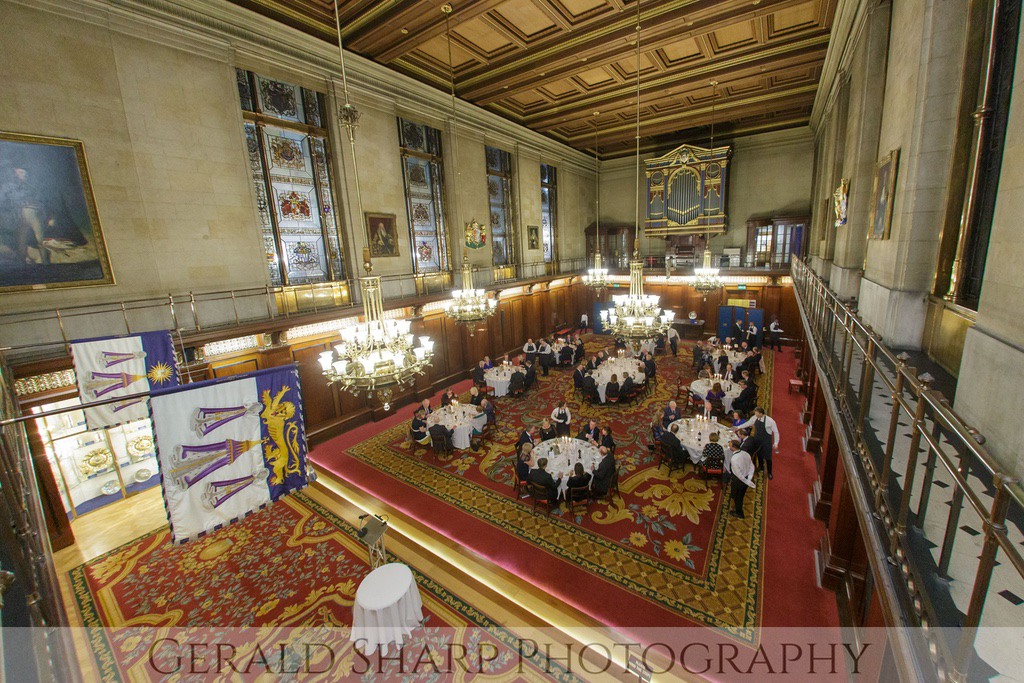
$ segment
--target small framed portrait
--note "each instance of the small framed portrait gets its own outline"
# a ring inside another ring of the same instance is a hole
[[[76,140],[0,132],[0,292],[114,284],[88,171],[83,142]]]
[[[899,152],[898,148],[889,152],[878,164],[876,168],[872,197],[872,205],[868,235],[869,239],[889,240],[891,226],[898,168]]]
[[[528,235],[528,250],[536,250],[540,249],[539,226],[531,226],[533,225],[527,227]]]
[[[399,257],[399,252],[396,215],[392,214],[373,213],[367,212],[365,218],[367,233],[367,242],[372,257]]]

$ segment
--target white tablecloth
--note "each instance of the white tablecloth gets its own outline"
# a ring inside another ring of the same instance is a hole
[[[391,642],[401,646],[406,637],[419,625],[423,618],[421,598],[412,573],[408,566],[396,562],[379,567],[368,574],[357,589],[353,606],[353,623],[351,639],[364,653],[372,653],[379,647],[386,653]]]
[[[606,400],[605,392],[607,384],[613,374],[617,375],[618,382],[621,385],[627,372],[636,384],[642,384],[645,380],[643,363],[633,358],[627,357],[615,357],[604,362],[592,373],[596,382],[599,395],[602,403]]]
[[[501,397],[507,395],[511,376],[513,369],[501,366],[496,366],[486,371],[484,375],[486,384],[492,388],[494,397]]]
[[[732,349],[727,352],[730,364],[732,364],[734,369],[743,361],[746,359],[745,353]],[[715,366],[714,370],[717,372],[721,369],[719,365],[719,358],[721,354],[721,348],[715,350],[714,354],[713,354]]]
[[[561,479],[559,486],[559,494],[563,496],[567,488],[568,478],[572,475],[576,462],[581,462],[586,472],[592,474],[594,469],[600,463],[601,457],[599,449],[587,441],[574,438],[557,438],[547,440],[536,445],[532,453],[534,459],[531,467],[535,465],[538,458],[543,457],[548,459],[547,470],[555,480]]]
[[[679,425],[679,430],[676,435],[694,464],[702,459],[703,449],[709,441],[709,435],[713,432],[719,432],[719,444],[724,450],[728,450],[729,441],[736,437],[731,429],[714,421],[703,421],[692,418],[684,418],[673,423]]]
[[[725,396],[722,401],[726,411],[731,411],[733,402],[738,397],[741,392],[741,388],[738,384],[722,380],[718,380],[721,384],[722,388],[725,392]],[[713,386],[714,381],[703,379],[699,379],[693,381],[690,385],[690,392],[704,399]]]
[[[478,412],[477,407],[470,404],[459,404],[458,406],[450,405],[436,410],[427,417],[428,428],[436,424],[440,424],[454,431],[452,439],[453,447],[461,449],[469,448],[471,444],[470,439],[474,429],[482,430],[486,422],[486,413]]]

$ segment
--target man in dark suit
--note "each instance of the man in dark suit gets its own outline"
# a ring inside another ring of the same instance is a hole
[[[584,366],[581,364],[576,367],[573,373],[573,382],[574,388],[583,390],[585,376],[584,373]]]
[[[525,374],[517,370],[512,372],[509,383],[509,393],[515,393],[526,390]]]
[[[608,449],[601,447],[601,452],[603,457],[595,469],[593,475],[591,487],[595,495],[600,496],[606,494],[611,484],[616,468],[616,463],[613,455]]]
[[[681,418],[681,413],[678,408],[675,400],[671,400],[668,406],[663,410],[662,423],[663,428],[667,429],[671,423]]]
[[[635,384],[632,378],[628,373],[624,373],[624,377],[621,383],[619,392],[620,400],[628,398],[635,388]]]
[[[759,454],[761,448],[759,440],[756,438],[752,429],[739,430],[739,434],[744,437],[739,448],[748,453],[753,458]]]
[[[455,431],[439,423],[429,427],[429,433],[431,440],[435,446],[440,447],[447,451],[453,450],[452,438]]]
[[[732,337],[734,343],[738,345],[745,339],[746,331],[741,320],[734,321]]]
[[[583,428],[577,436],[578,439],[595,441],[595,443],[599,441],[600,437],[600,432],[596,420],[591,419]]]
[[[555,480],[550,473],[546,472],[547,459],[542,457],[537,462],[537,467],[530,472],[528,476],[528,481],[544,488],[546,492],[548,501],[552,503],[556,503],[558,496],[558,484],[560,480]]]
[[[742,388],[740,393],[733,402],[733,409],[740,411],[744,414],[750,413],[756,405],[757,401],[757,387],[742,379],[740,385]]]
[[[581,363],[585,357],[585,346],[583,340],[578,336],[576,336],[573,343],[573,363]]]
[[[486,385],[485,374],[484,361],[481,360],[473,370],[472,375],[473,382],[478,386]]]
[[[481,402],[480,407],[486,416],[486,424],[495,424],[496,420],[495,407],[485,396]]]
[[[516,451],[517,453],[521,452],[523,444],[528,443],[535,446],[534,436],[535,428],[525,428],[520,434],[519,438],[516,444]]]
[[[424,445],[429,442],[429,436],[424,412],[422,408],[418,408],[415,412],[411,425],[411,434],[414,441]]]
[[[645,377],[649,380],[655,377],[657,370],[655,361],[652,354],[647,354],[643,361],[644,363],[644,367]]]
[[[589,372],[595,371],[600,364],[596,355],[591,357],[586,366],[586,370]]]
[[[584,386],[583,388],[585,396],[589,397],[595,402],[599,402],[600,398],[597,386],[596,380],[593,375],[587,374],[584,379]]]
[[[670,429],[663,432],[660,439],[663,447],[671,462],[675,464],[683,464],[688,460],[686,452],[678,438],[678,425],[673,424]]]
[[[528,390],[535,384],[537,375],[534,363],[528,360],[526,363],[525,382],[525,388]]]

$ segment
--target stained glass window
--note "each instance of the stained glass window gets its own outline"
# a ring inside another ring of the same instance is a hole
[[[553,166],[546,164],[540,164],[541,184],[541,205],[542,221],[541,232],[544,262],[548,263],[553,262],[557,257],[556,237],[557,233],[557,169]]]
[[[427,273],[444,271],[449,268],[444,203],[443,163],[440,131],[429,126],[399,118],[398,122],[403,173],[412,246],[413,267],[416,273]]]
[[[492,237],[492,248],[493,264],[497,266],[509,265],[517,263],[516,243],[513,220],[512,181],[512,157],[510,153],[494,147],[486,146],[487,184],[489,203],[489,215]]]
[[[275,285],[294,285],[345,279],[342,250],[333,197],[327,130],[323,128],[324,96],[320,93],[241,70],[235,70],[243,116],[248,158],[270,281]]]

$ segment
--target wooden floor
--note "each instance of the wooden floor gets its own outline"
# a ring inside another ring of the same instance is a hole
[[[557,600],[501,567],[470,552],[457,541],[439,536],[416,521],[365,493],[327,475],[320,474],[319,481],[305,491],[309,496],[349,522],[358,526],[358,516],[366,512],[388,515],[390,530],[386,539],[388,550],[398,553],[420,572],[442,584],[502,625],[512,628],[525,637],[551,638],[554,633],[564,642],[604,644],[611,652],[616,651],[614,633],[591,617]],[[69,619],[73,626],[82,626],[67,575],[69,570],[144,534],[167,525],[166,512],[158,486],[120,503],[108,506],[77,519],[72,524],[77,543],[54,554],[54,561]],[[87,651],[83,640],[77,643],[84,674],[95,671],[91,655]],[[635,674],[629,679],[622,671],[623,662],[616,662],[617,675],[585,676],[589,680],[635,680]]]

